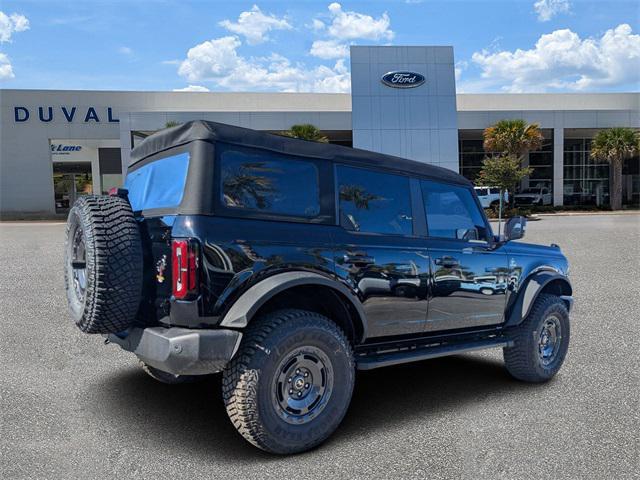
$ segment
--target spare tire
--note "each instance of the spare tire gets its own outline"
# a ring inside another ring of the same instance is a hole
[[[65,286],[70,312],[77,326],[85,333],[116,333],[127,329],[134,323],[141,299],[142,287],[143,261],[140,232],[129,203],[126,199],[117,196],[90,195],[81,197],[74,203],[67,220],[65,254]]]

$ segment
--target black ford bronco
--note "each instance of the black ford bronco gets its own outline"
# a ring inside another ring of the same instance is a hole
[[[181,383],[222,371],[223,396],[230,419],[241,434],[255,446],[273,453],[301,452],[320,444],[338,427],[349,406],[357,369],[364,370],[501,346],[507,370],[514,378],[529,382],[546,382],[559,371],[568,350],[572,296],[567,261],[557,245],[543,246],[514,242],[525,234],[526,219],[517,217],[507,221],[503,237],[494,235],[469,180],[443,168],[371,152],[289,138],[216,123],[194,121],[153,134],[133,150],[124,187],[107,196],[82,196],[69,212],[65,258],[65,283],[72,318],[84,333],[98,333],[136,355],[145,371],[160,382]]]

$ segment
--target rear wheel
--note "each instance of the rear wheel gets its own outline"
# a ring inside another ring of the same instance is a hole
[[[120,197],[88,195],[78,199],[70,211],[67,223],[64,266],[65,270],[65,286],[70,313],[77,326],[85,333],[116,333],[127,329],[134,323],[141,297],[142,285],[142,248],[139,230],[128,201]]]
[[[350,344],[341,329],[328,319],[316,313],[300,310],[281,310],[266,315],[252,322],[245,333],[239,351],[223,373],[223,395],[229,417],[239,432],[252,444],[270,453],[287,454],[309,450],[324,441],[338,426],[345,414],[350,403],[355,377],[354,361]]]
[[[512,331],[514,346],[503,349],[506,368],[513,377],[520,380],[530,382],[541,382],[548,381],[559,371],[567,354],[570,335],[570,325],[568,311],[562,299],[557,296],[548,294],[540,294],[536,300],[529,314],[522,324],[516,327]]]

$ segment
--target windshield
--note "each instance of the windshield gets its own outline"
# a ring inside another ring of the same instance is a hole
[[[540,190],[538,189],[532,188],[523,189],[521,193],[528,194],[536,194],[540,193]]]

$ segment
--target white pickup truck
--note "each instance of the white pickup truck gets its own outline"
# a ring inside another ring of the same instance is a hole
[[[476,186],[475,189],[477,195],[483,208],[497,208],[499,203],[500,197],[500,189],[497,187],[484,187]],[[508,203],[508,191],[505,191],[504,198],[503,202]]]
[[[514,197],[516,205],[533,205],[544,206],[551,205],[553,200],[551,191],[544,185],[527,188],[516,194]]]

